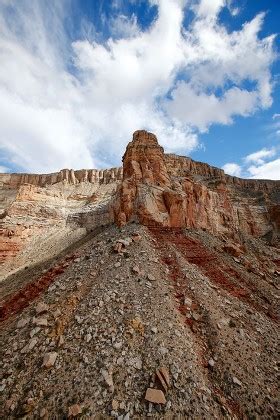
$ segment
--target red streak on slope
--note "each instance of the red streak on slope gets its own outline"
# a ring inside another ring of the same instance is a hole
[[[58,276],[63,273],[65,270],[76,257],[76,255],[74,254],[66,258],[61,262],[59,266],[55,266],[51,268],[41,277],[30,283],[26,285],[16,293],[8,296],[5,301],[1,304],[0,311],[0,321],[3,321],[9,318],[13,315],[20,312],[25,308],[31,304],[41,293],[43,293],[56,278]]]
[[[248,304],[256,310],[263,313],[274,321],[279,322],[278,317],[268,309],[257,303],[254,299],[258,292],[254,285],[243,279],[237,271],[227,264],[216,254],[207,249],[199,240],[188,237],[182,229],[166,228],[156,228],[152,227],[150,230],[157,241],[160,247],[174,245],[175,247],[188,262],[194,264],[199,267],[202,272],[214,283],[215,283],[233,296]],[[175,262],[171,259],[163,261],[170,267]],[[171,277],[175,275],[171,270]],[[257,297],[264,299],[261,295]]]

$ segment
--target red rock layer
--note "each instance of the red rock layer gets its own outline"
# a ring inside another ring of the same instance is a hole
[[[273,195],[280,196],[280,181],[245,180],[225,175],[224,171],[199,162],[195,162],[188,158],[171,155],[164,155],[163,149],[158,143],[155,135],[144,131],[136,131],[133,136],[133,140],[128,145],[123,160],[123,180],[118,189],[114,207],[115,220],[120,226],[132,220],[136,220],[145,225],[151,226],[199,228],[208,230],[216,234],[226,234],[234,238],[244,234],[256,236],[262,236],[270,232],[279,233],[279,205],[271,200]]]

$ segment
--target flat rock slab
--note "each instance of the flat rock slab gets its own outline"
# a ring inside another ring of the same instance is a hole
[[[150,402],[157,404],[166,404],[166,399],[163,392],[161,390],[150,388],[148,388],[146,392],[145,399]]]

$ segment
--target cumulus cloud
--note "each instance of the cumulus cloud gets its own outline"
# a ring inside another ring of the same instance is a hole
[[[234,115],[239,115],[246,116],[253,112],[256,105],[256,92],[251,92],[235,87],[227,90],[223,96],[218,97],[214,94],[208,94],[204,92],[200,92],[195,90],[190,83],[181,82],[177,85],[176,89],[172,92],[171,99],[167,102],[166,107],[167,111],[174,117],[182,121],[191,126],[196,127],[202,132],[207,130],[210,124],[217,123],[224,124],[228,124],[232,123]]]
[[[268,149],[264,148],[248,155],[244,157],[241,164],[233,163],[227,163],[222,167],[227,174],[235,176],[241,176],[245,178],[264,179],[269,179],[280,180],[280,160],[279,151],[275,148]]]
[[[247,169],[249,177],[263,179],[271,179],[280,180],[280,159],[279,152],[276,159],[271,159],[272,157],[276,157],[277,151],[275,148],[268,149],[264,148],[245,157],[245,164],[252,164]]]
[[[274,36],[270,36],[263,39],[258,39],[258,34],[262,26],[265,15],[262,13],[256,16],[252,21],[245,24],[240,31],[230,33],[217,22],[217,13],[227,3],[222,0],[216,0],[209,2],[205,0],[200,2],[196,9],[198,14],[189,31],[185,31],[185,38],[188,42],[184,44],[185,53],[187,58],[186,71],[190,75],[189,80],[177,83],[171,94],[171,99],[166,106],[167,110],[173,117],[177,117],[187,123],[195,126],[204,132],[212,123],[230,124],[234,115],[246,116],[251,114],[257,109],[269,107],[272,103],[272,85],[270,79],[269,67],[274,58],[273,46]],[[254,87],[250,89],[240,88],[245,81],[251,81]],[[229,87],[232,83],[235,87]]]
[[[118,165],[126,144],[134,130],[143,128],[156,132],[162,145],[170,152],[189,153],[197,147],[199,133],[207,130],[212,123],[231,124],[235,115],[248,116],[256,110],[270,106],[272,86],[270,79],[270,66],[274,59],[273,36],[260,39],[259,35],[265,15],[261,14],[243,25],[240,30],[231,32],[219,22],[218,17],[223,7],[228,7],[233,15],[237,12],[232,1],[220,0],[207,1],[161,0],[150,0],[150,6],[157,6],[157,16],[147,30],[140,30],[136,16],[127,17],[121,10],[122,1],[115,2],[115,8],[120,9],[118,15],[109,21],[110,38],[102,42],[90,25],[90,36],[70,40],[65,24],[70,9],[68,0],[41,2],[34,0],[6,0],[0,4],[0,144],[2,158],[22,170],[37,172],[54,171],[64,167],[83,168]],[[195,17],[187,29],[183,26],[186,3],[194,9]],[[251,89],[246,88],[245,81],[250,82]]]
[[[264,163],[265,159],[275,156],[276,152],[275,148],[269,149],[264,148],[264,149],[258,151],[248,155],[245,158],[246,163],[252,162],[257,164],[261,165]]]
[[[234,163],[226,163],[222,168],[225,172],[227,174],[234,176],[240,177],[241,175],[241,168],[238,164]]]
[[[280,158],[279,158],[272,161],[264,163],[263,164],[258,166],[254,166],[254,165],[249,167],[248,170],[250,177],[257,179],[267,179],[280,180]]]

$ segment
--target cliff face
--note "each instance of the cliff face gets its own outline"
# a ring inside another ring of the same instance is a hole
[[[109,203],[116,190],[117,185],[122,178],[122,167],[105,170],[63,170],[57,173],[45,175],[21,174],[0,174],[0,276],[24,266],[42,259],[55,255],[69,245],[82,237],[90,230],[103,224],[113,222]]]
[[[24,184],[29,184],[41,187],[43,187],[61,182],[72,185],[75,185],[83,182],[105,184],[122,179],[122,168],[110,168],[112,169],[98,170],[94,169],[86,170],[75,170],[64,169],[59,172],[50,174],[22,174],[18,173],[8,174],[0,174],[0,186],[6,186],[12,188],[18,187]]]
[[[123,158],[123,180],[118,189],[114,209],[116,222],[121,226],[131,220],[136,220],[145,225],[152,226],[197,228],[207,230],[215,234],[226,235],[238,240],[243,235],[263,236],[267,235],[276,240],[280,228],[279,221],[280,181],[245,180],[226,175],[223,170],[187,158],[174,155],[164,155],[163,150],[159,145],[156,138],[153,134],[143,131],[136,131]]]
[[[106,170],[82,170],[76,171],[65,169],[57,173],[44,175],[22,174],[0,174],[0,260],[3,275],[18,268],[55,254],[96,227],[114,222],[121,226],[133,220],[148,226],[196,228],[206,230],[216,235],[225,236],[241,243],[245,235],[263,237],[273,244],[279,243],[280,221],[280,181],[245,180],[226,175],[222,170],[200,162],[196,162],[189,158],[164,153],[163,149],[158,143],[156,136],[145,131],[136,131],[123,156],[123,168],[114,168]]]

